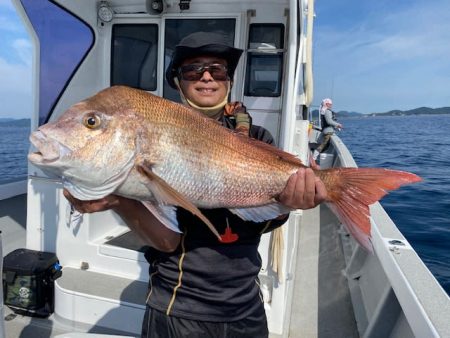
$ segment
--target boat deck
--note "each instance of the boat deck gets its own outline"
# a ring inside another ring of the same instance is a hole
[[[413,291],[405,289],[397,278],[391,281],[383,270],[378,257],[362,251],[352,250],[352,241],[325,204],[293,216],[301,218],[297,228],[298,248],[293,261],[295,276],[286,276],[286,283],[292,283],[292,290],[287,296],[289,306],[284,321],[285,332],[283,336],[271,334],[270,338],[283,337],[360,337],[360,332],[369,337],[412,337],[416,323],[429,318],[440,332],[450,332],[448,328],[449,298],[442,296],[438,284],[424,278],[427,272],[422,262],[411,255],[416,254],[410,250],[399,251],[393,257],[403,269],[410,286],[420,298],[421,303],[414,303],[411,297],[406,298],[405,293]],[[63,276],[57,280],[56,286],[60,291],[59,301],[68,304],[63,311],[72,311],[80,306],[71,306],[73,293],[87,295],[85,308],[97,315],[96,321],[90,324],[69,321],[55,314],[46,319],[23,316],[12,312],[10,308],[4,307],[6,338],[39,338],[50,337],[69,332],[83,332],[134,336],[129,332],[138,332],[142,319],[147,284],[122,277],[67,267],[63,269]],[[26,195],[21,195],[0,201],[0,229],[2,233],[4,255],[19,247],[25,247]],[[130,234],[122,234],[113,239],[108,239],[108,246],[118,245],[121,249],[142,250]],[[379,231],[386,233],[388,229],[382,219],[388,217],[378,204],[371,210],[374,216],[382,226]],[[427,308],[427,316],[410,315],[421,304]],[[98,301],[112,304],[108,311],[102,312],[95,309]],[[431,331],[423,324],[416,330],[430,337],[437,337],[446,335],[428,335]],[[105,329],[105,321],[120,323],[116,329]],[[125,318],[134,318],[125,320],[126,329],[121,330]],[[409,322],[406,316],[414,318],[415,322]],[[402,307],[401,303],[405,303],[408,307]],[[390,261],[385,257],[385,264]],[[126,317],[125,313],[134,315]]]
[[[314,209],[304,212],[300,227],[299,246],[296,265],[296,279],[294,287],[292,307],[290,316],[289,337],[359,337],[348,285],[347,279],[343,273],[345,269],[345,262],[339,227],[335,217],[324,204]]]
[[[346,277],[342,272],[345,268],[344,251],[342,247],[339,228],[333,215],[325,205],[302,213],[299,231],[299,247],[295,261],[297,274],[291,297],[295,300],[292,304],[289,321],[289,337],[359,337]],[[133,281],[122,278],[77,269],[65,268],[62,276],[57,282],[59,288],[76,293],[88,293],[100,299],[116,300],[123,306],[129,306],[137,311],[143,311],[147,283]],[[29,317],[16,314],[5,306],[5,317],[6,337],[37,338],[52,337],[59,334],[74,331],[107,334],[126,334],[126,332],[107,330],[100,326],[81,327],[76,323],[67,322],[53,315],[46,319]],[[19,247],[25,247],[26,195],[20,195],[0,202],[1,217],[0,221],[3,238],[4,255]],[[111,240],[107,244],[135,250],[142,250],[128,233]],[[120,315],[120,310],[108,316]],[[271,334],[271,338],[280,337],[279,335]]]

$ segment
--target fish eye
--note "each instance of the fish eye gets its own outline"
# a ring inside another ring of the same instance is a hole
[[[84,126],[90,129],[94,129],[98,128],[101,124],[101,120],[100,118],[97,114],[91,113],[89,114],[88,114],[83,118],[83,122]]]

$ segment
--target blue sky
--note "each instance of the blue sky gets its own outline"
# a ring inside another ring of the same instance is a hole
[[[0,118],[5,117],[15,117],[17,118],[30,117],[32,111],[31,80],[32,47],[30,38],[18,16],[15,9],[10,0],[0,0],[0,103]]]
[[[314,104],[318,104],[323,97],[332,97],[335,111],[344,110],[366,113],[387,111],[394,109],[411,109],[423,106],[436,107],[450,106],[450,2],[446,0],[375,0],[342,0],[336,1],[316,0],[316,15],[313,54],[315,86]]]
[[[336,1],[316,0],[315,10],[314,45],[313,56],[315,89],[313,105],[318,106],[322,98],[329,97],[333,98],[335,110],[357,111],[363,113],[382,112],[394,109],[411,109],[423,106],[436,107],[450,106],[450,3],[446,0],[371,0],[344,0]],[[32,109],[31,86],[31,67],[32,47],[29,36],[19,18],[10,0],[0,0],[0,117],[29,117]]]

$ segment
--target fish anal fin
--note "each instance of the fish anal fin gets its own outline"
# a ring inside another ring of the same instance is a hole
[[[256,207],[228,209],[233,213],[240,217],[242,219],[248,221],[258,222],[262,222],[268,220],[273,219],[281,215],[287,214],[293,210],[279,203],[277,202],[265,205]]]
[[[202,213],[199,209],[180,193],[173,188],[166,182],[161,178],[151,171],[150,166],[144,160],[141,164],[137,164],[136,167],[139,173],[148,179],[147,187],[150,189],[159,203],[172,205],[179,206],[189,211],[196,216],[202,220],[210,229],[219,240],[221,239],[220,235],[212,224]]]
[[[328,206],[334,213],[342,223],[347,230],[357,242],[369,252],[373,253],[373,247],[371,241],[371,228],[369,207],[362,203],[356,203],[352,201],[341,200],[336,203],[327,203]],[[348,206],[352,204],[352,208]]]

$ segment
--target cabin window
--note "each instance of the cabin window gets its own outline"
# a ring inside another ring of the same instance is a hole
[[[111,85],[124,85],[149,91],[155,91],[157,88],[157,65],[158,43],[158,26],[155,24],[119,24],[113,26],[112,47]]]
[[[229,39],[230,43],[234,45],[236,19],[229,19],[166,19],[165,24],[165,50],[164,71],[168,67],[174,51],[175,47],[183,38],[192,33],[200,31],[209,32],[215,32],[227,35]],[[164,97],[173,101],[180,102],[180,97],[177,91],[169,86],[166,80],[164,80],[164,88],[163,95]]]
[[[246,78],[244,95],[249,96],[277,97],[281,95],[281,87],[283,67],[284,49],[284,26],[280,24],[250,24],[249,37],[247,56]]]

